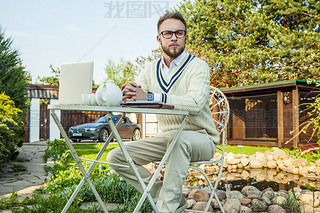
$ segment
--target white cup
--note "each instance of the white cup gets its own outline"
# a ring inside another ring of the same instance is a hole
[[[90,94],[82,94],[82,100],[84,105],[89,105],[90,103]]]
[[[90,105],[97,105],[96,98],[95,94],[90,94],[89,97],[90,101]]]

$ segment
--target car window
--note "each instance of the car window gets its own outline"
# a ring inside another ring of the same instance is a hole
[[[114,123],[116,124],[119,118],[120,117],[114,116],[111,117]]]
[[[105,117],[103,116],[101,117],[97,120],[94,122],[99,123],[107,123],[107,121]]]
[[[99,123],[108,123],[106,118],[107,117],[103,116],[101,117],[97,120],[94,122]],[[120,117],[114,116],[111,117],[114,123],[116,124],[119,118]]]

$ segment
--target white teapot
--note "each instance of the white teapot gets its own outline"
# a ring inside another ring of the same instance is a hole
[[[121,104],[122,98],[122,92],[120,88],[114,84],[112,80],[108,80],[107,83],[100,85],[96,92],[96,101],[98,105],[103,106],[116,106]]]

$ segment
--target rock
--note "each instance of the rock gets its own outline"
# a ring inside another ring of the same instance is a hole
[[[281,206],[277,205],[270,205],[268,208],[268,213],[285,213],[285,211]]]
[[[275,197],[275,194],[273,190],[267,190],[269,191],[265,191],[262,196],[263,197],[265,197],[271,200],[272,199]]]
[[[253,194],[249,195],[248,194],[247,198],[252,200],[253,199],[257,199],[262,200],[262,199],[261,195]]]
[[[261,212],[265,211],[266,209],[267,211],[267,204],[263,201],[257,199],[253,199],[251,203],[252,205],[252,211]]]
[[[271,200],[273,204],[281,205],[285,203],[286,202],[286,198],[283,196],[278,196],[280,195],[276,196]]]
[[[241,205],[240,207],[240,211],[238,212],[245,213],[251,213],[252,212],[250,208],[246,206]]]
[[[247,170],[243,170],[241,174],[241,178],[243,179],[247,179],[250,175],[248,171]]]
[[[294,168],[292,172],[294,174],[298,175],[299,173],[299,168]]]
[[[186,198],[187,198],[189,194],[191,191],[191,189],[186,187],[187,188],[183,188],[182,193],[183,197]]]
[[[313,173],[315,172],[317,167],[314,165],[313,165],[309,167],[308,172]]]
[[[250,167],[254,169],[262,168],[263,167],[261,163],[258,159],[252,158],[250,160]]]
[[[267,163],[268,161],[266,157],[259,159],[261,164],[263,167],[267,167]]]
[[[315,213],[314,210],[314,208],[312,206],[308,205],[301,205],[300,208],[301,212],[306,213]]]
[[[299,174],[303,176],[307,175],[309,172],[309,167],[307,166],[303,166],[299,167]]]
[[[267,163],[267,167],[271,169],[273,169],[277,167],[277,165],[276,161],[272,160],[273,161],[268,161]]]
[[[246,158],[244,157],[240,159],[240,161],[243,166],[244,167],[248,165],[249,164],[249,160]]]
[[[251,199],[247,198],[243,198],[239,199],[239,200],[242,205],[246,205],[250,203],[251,203]]]
[[[274,160],[273,159],[273,154],[270,153],[268,154],[265,152],[266,157],[268,161]]]
[[[295,169],[294,165],[289,165],[288,167],[287,165],[286,171],[290,173],[293,173],[291,172]]]
[[[245,167],[240,163],[238,164],[237,165],[238,170],[239,169],[243,169]]]
[[[238,213],[240,209],[241,204],[239,200],[240,199],[230,199],[228,200],[224,203],[223,208],[225,212],[226,213]]]
[[[277,154],[273,154],[273,160],[276,161],[279,159],[282,159],[279,157],[281,156]]]
[[[198,202],[205,202],[209,200],[209,196],[208,193],[203,190],[199,189],[194,189],[189,193],[188,198],[189,199],[193,199]]]
[[[319,167],[320,167],[320,159],[319,159],[315,161],[315,165]]]
[[[262,189],[262,194],[263,194],[268,191],[273,191],[273,189],[269,187],[267,188],[263,190]]]
[[[200,211],[204,211],[206,207],[207,203],[208,202],[199,202],[195,203],[192,207],[192,210]],[[213,210],[212,206],[210,204],[208,211],[208,212],[212,212]]]
[[[207,175],[211,175],[215,173],[216,172],[216,168],[214,167],[207,167],[206,166],[205,171]]]
[[[264,153],[260,152],[256,152],[255,154],[257,159],[265,158],[266,156]]]
[[[280,170],[284,170],[284,165],[283,161],[278,159],[276,162],[278,167]]]
[[[315,206],[315,207],[319,206],[319,198],[318,200],[315,196],[315,199],[314,199],[312,194],[301,194],[299,198],[300,201],[304,204],[310,205],[311,206]]]
[[[212,205],[214,209],[220,209],[219,205],[216,199],[213,198],[211,202],[211,206]],[[221,201],[220,202],[223,207],[223,205],[224,203]]]
[[[220,201],[226,199],[227,198],[226,193],[225,191],[221,190],[220,190],[216,192],[217,196],[218,197]]]
[[[304,166],[307,164],[307,160],[305,159],[297,159],[293,161],[292,164],[294,166],[297,168],[297,167]]]
[[[240,159],[230,158],[228,158],[227,161],[228,164],[232,165],[239,164],[240,163]]]
[[[260,190],[253,186],[245,186],[241,191],[242,194],[246,196],[254,194],[259,195],[260,195],[261,197],[262,193]]]
[[[286,154],[282,154],[281,156],[280,154],[280,158],[283,160],[290,158],[288,157],[290,156]]]
[[[290,167],[288,166],[293,165],[291,164],[292,162],[291,158],[288,158],[283,161],[285,167]]]
[[[270,199],[266,197],[263,196],[262,198],[262,202],[263,201],[267,203],[267,205],[272,205],[272,203]]]
[[[245,198],[245,197],[241,192],[237,191],[233,190],[235,191],[231,191],[230,194],[230,198],[237,199]]]
[[[280,149],[276,149],[273,153],[275,155],[287,155],[286,152]]]
[[[188,199],[186,200],[187,204],[187,208],[189,209],[197,202],[193,199]]]

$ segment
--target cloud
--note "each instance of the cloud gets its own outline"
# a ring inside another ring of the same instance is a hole
[[[76,32],[81,30],[73,24],[71,24],[66,26],[65,25],[64,29],[69,32]]]
[[[24,32],[14,31],[5,31],[5,34],[11,37],[24,37],[24,38],[28,37],[32,37],[32,34]]]

